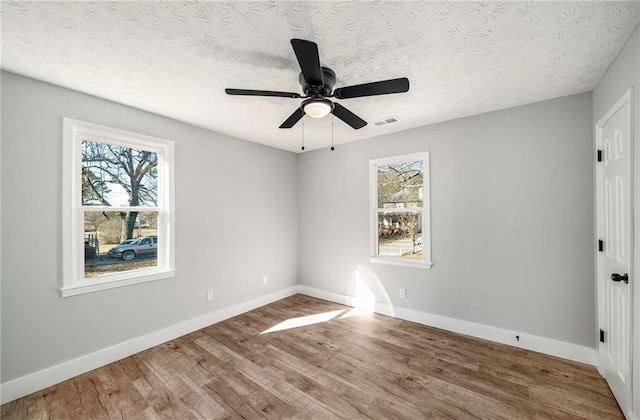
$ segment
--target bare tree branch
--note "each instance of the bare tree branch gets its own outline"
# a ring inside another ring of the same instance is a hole
[[[104,205],[109,205],[107,198],[108,191],[106,184],[116,185],[128,194],[128,204],[132,206],[147,205],[157,205],[157,153],[104,143],[84,141],[82,153],[83,175],[83,201],[86,187],[86,194]],[[137,212],[123,213],[122,240],[131,238],[136,220],[138,216]],[[94,179],[100,179],[100,189],[95,184]]]

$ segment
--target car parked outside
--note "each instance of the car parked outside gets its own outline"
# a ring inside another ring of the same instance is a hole
[[[148,236],[136,239],[129,243],[127,243],[129,240],[122,243],[110,249],[107,254],[111,257],[116,258],[120,258],[126,261],[130,261],[137,257],[141,257],[155,255],[157,252],[157,236]]]

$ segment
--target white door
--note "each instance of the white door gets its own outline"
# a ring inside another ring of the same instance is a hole
[[[598,300],[599,328],[604,331],[599,347],[599,367],[624,413],[628,413],[630,400],[631,316],[631,251],[631,216],[632,212],[631,187],[631,112],[630,93],[627,93],[596,125],[596,146],[601,152],[601,160],[596,165],[597,199],[597,229],[602,251],[598,253]]]

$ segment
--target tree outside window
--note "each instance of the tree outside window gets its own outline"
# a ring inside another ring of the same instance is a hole
[[[375,235],[373,239],[374,257],[382,257],[390,259],[410,259],[419,262],[430,261],[430,249],[427,249],[429,255],[425,255],[425,242],[428,246],[429,238],[425,238],[425,224],[428,220],[425,214],[428,207],[428,194],[424,194],[428,189],[426,172],[428,161],[426,153],[372,161],[372,202],[374,206],[375,218],[373,231]]]
[[[64,283],[61,293],[65,296],[165,277],[173,271],[173,197],[171,188],[173,184],[173,142],[167,140],[64,118],[64,150],[72,163],[64,166],[64,215],[63,222],[64,236]]]

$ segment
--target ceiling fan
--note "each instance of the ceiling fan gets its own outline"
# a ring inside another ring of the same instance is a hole
[[[405,78],[400,78],[356,85],[333,89],[336,79],[335,72],[326,67],[322,67],[320,63],[317,44],[311,41],[299,39],[292,39],[291,43],[301,69],[299,80],[305,96],[292,92],[287,92],[226,88],[225,92],[230,95],[280,97],[287,98],[304,99],[298,109],[281,124],[279,128],[291,128],[306,114],[314,118],[321,118],[331,113],[353,128],[360,129],[368,123],[340,104],[327,99],[333,97],[339,99],[346,99],[405,92],[409,91],[409,80]]]

